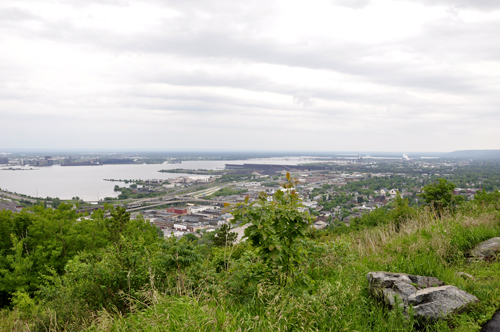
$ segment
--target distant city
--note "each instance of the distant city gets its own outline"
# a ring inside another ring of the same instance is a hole
[[[157,165],[153,172],[169,177],[139,178],[133,171],[128,178],[103,178],[100,182],[111,187],[115,195],[88,200],[74,195],[70,200],[57,197],[39,197],[20,192],[12,192],[10,187],[1,188],[0,209],[9,209],[15,212],[35,204],[41,204],[55,208],[62,202],[71,203],[78,212],[89,214],[103,208],[105,203],[125,207],[135,218],[142,216],[160,229],[166,235],[181,237],[189,233],[197,235],[217,230],[220,226],[229,222],[233,217],[222,209],[225,203],[233,204],[248,199],[251,203],[262,193],[271,196],[275,194],[288,173],[298,181],[297,189],[302,200],[303,208],[315,216],[314,228],[321,229],[330,226],[349,226],[352,221],[378,208],[391,208],[391,204],[398,195],[409,201],[410,206],[420,206],[419,194],[424,186],[441,178],[451,181],[457,186],[452,194],[463,196],[465,200],[473,200],[476,193],[481,190],[491,191],[500,189],[500,177],[498,151],[460,151],[446,154],[422,153],[414,155],[410,153],[338,153],[329,155],[312,153],[286,156],[253,153],[155,154],[134,154],[130,153],[49,155],[43,154],[2,154],[0,161],[0,179],[9,176],[10,172],[39,170],[49,167],[71,167],[78,177],[84,177],[90,167],[111,167],[115,165]],[[218,162],[207,167],[207,162]],[[246,154],[249,159],[239,159]]]

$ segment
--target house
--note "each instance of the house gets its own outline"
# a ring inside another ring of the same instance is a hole
[[[355,219],[353,218],[359,218],[363,215],[362,214],[361,212],[356,212],[352,214],[351,217],[351,218]]]
[[[233,219],[234,219],[233,215],[229,213],[228,213],[221,215],[220,219],[226,221],[224,222],[229,222]]]
[[[391,197],[393,196],[395,197],[397,195],[398,191],[399,190],[392,188],[394,189],[389,190],[389,193]]]
[[[325,216],[318,216],[315,221],[316,222],[327,222],[327,217]]]
[[[303,205],[308,208],[313,208],[317,207],[317,202],[313,201],[305,201],[307,202],[302,202]]]
[[[387,204],[387,200],[385,196],[376,196],[378,197],[374,197],[373,201],[375,202],[373,203],[380,203],[378,204],[386,205]]]
[[[322,195],[318,195],[313,198],[314,201],[318,201],[322,199]]]
[[[181,237],[186,234],[186,232],[180,231],[173,229],[163,229],[164,238],[165,237],[171,237],[169,236],[177,237],[177,238]]]
[[[327,227],[329,225],[325,222],[321,221],[315,221],[313,227],[319,230],[319,229],[323,229]]]
[[[373,206],[374,205],[367,203],[369,204],[364,204],[361,206],[356,208],[358,209],[363,212],[363,211],[368,212],[369,212],[374,209]]]

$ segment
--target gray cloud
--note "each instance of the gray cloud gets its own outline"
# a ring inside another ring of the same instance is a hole
[[[51,39],[56,38],[60,40],[73,43],[77,41],[85,43],[97,44],[101,47],[126,52],[145,52],[174,54],[191,58],[193,62],[198,58],[220,59],[220,61],[232,59],[315,69],[325,69],[353,75],[360,75],[374,81],[389,84],[400,86],[416,87],[424,89],[437,89],[443,91],[470,91],[472,86],[468,82],[469,78],[458,73],[451,77],[446,73],[441,74],[432,69],[427,72],[421,68],[410,67],[405,63],[372,63],[362,60],[367,54],[382,52],[375,47],[368,47],[359,44],[325,45],[321,47],[303,47],[299,45],[277,45],[273,41],[261,40],[243,39],[231,34],[202,32],[184,36],[179,36],[174,32],[168,35],[130,36],[123,36],[96,30],[76,30],[70,22],[53,24],[42,32],[43,36]],[[392,78],[392,73],[398,73],[397,78]]]
[[[413,1],[420,2],[430,6],[443,5],[452,6],[460,8],[470,8],[487,11],[487,10],[498,9],[500,8],[500,4],[499,1],[493,0],[472,0],[474,1],[466,0],[411,0]]]
[[[0,21],[3,21],[4,23],[8,21],[12,21],[17,22],[28,20],[35,20],[39,19],[39,17],[31,12],[30,11],[14,7],[9,7],[7,8],[0,8]]]
[[[62,5],[68,5],[76,7],[86,7],[94,5],[107,6],[126,7],[130,5],[132,1],[130,0],[52,0],[49,2],[56,3]]]
[[[305,108],[312,106],[315,104],[314,100],[312,99],[313,95],[312,93],[305,91],[300,91],[293,95],[293,102]]]
[[[381,45],[369,46],[357,43],[344,43],[340,44],[326,41],[319,46],[289,45],[281,45],[272,40],[264,38],[257,38],[248,30],[234,32],[226,28],[242,17],[227,14],[229,9],[241,9],[241,6],[230,5],[228,1],[215,1],[212,5],[217,9],[227,6],[226,10],[203,23],[191,24],[196,21],[193,13],[194,9],[203,10],[213,13],[214,9],[197,1],[186,1],[181,4],[175,3],[175,8],[180,8],[186,12],[182,17],[165,22],[162,29],[153,33],[125,35],[99,29],[79,28],[69,21],[46,22],[38,31],[24,30],[25,36],[36,34],[44,38],[72,43],[82,43],[121,52],[140,52],[178,55],[188,57],[194,61],[198,58],[233,59],[318,69],[325,69],[353,75],[360,75],[371,81],[387,84],[445,91],[471,91],[470,77],[457,73],[450,77],[448,72],[442,73],[417,67],[409,67],[406,63],[370,62],[363,60],[370,55],[377,54],[381,60],[386,52],[395,49],[409,49],[412,53],[416,51],[426,55],[433,54],[440,55],[448,51],[443,47],[452,48],[449,53],[466,54],[474,51],[464,43],[459,42],[467,37],[472,43],[476,40],[479,48],[488,48],[480,44],[485,38],[476,38],[485,31],[494,31],[495,26],[485,29],[463,25],[457,26],[436,25],[427,27],[427,31],[416,40],[398,45]],[[496,49],[479,53],[493,57],[497,54]],[[258,13],[247,13],[243,16],[255,17]],[[259,22],[268,20],[264,14]],[[392,79],[392,73],[397,73],[397,77]]]
[[[363,8],[370,4],[371,0],[331,0],[332,4],[342,6],[351,8],[356,9]]]
[[[487,46],[482,42],[489,37],[480,34],[484,31],[491,31],[492,38],[497,24],[491,23],[489,29],[464,25],[454,27],[446,24],[428,25],[424,33],[417,38],[394,45],[365,45],[357,43],[324,43],[320,46],[280,45],[269,39],[256,38],[229,31],[206,31],[202,29],[191,30],[185,27],[190,24],[180,19],[169,25],[165,24],[165,30],[147,34],[123,35],[108,31],[78,28],[69,21],[47,22],[42,30],[24,32],[30,35],[34,33],[46,39],[63,41],[69,43],[81,43],[107,49],[111,51],[168,54],[173,54],[184,57],[194,62],[198,59],[213,59],[219,61],[233,60],[258,62],[316,69],[324,69],[363,77],[369,81],[392,85],[448,92],[470,93],[478,87],[466,73],[454,72],[451,76],[449,70],[437,71],[433,68],[428,68],[402,63],[383,61],[385,53],[400,49],[410,54],[421,54],[437,62],[441,61],[441,56],[449,57],[458,56],[463,57],[469,54],[473,57],[478,53],[483,57],[495,57],[498,46]],[[378,58],[377,62],[364,60],[375,53]],[[471,44],[477,43],[478,48],[469,48]],[[471,43],[462,43],[465,38]]]
[[[158,139],[167,140],[179,135],[178,126],[207,137],[210,128],[218,128],[212,142],[224,142],[224,133],[233,133],[232,126],[249,137],[249,133],[275,129],[285,138],[291,128],[305,139],[320,139],[326,142],[348,138],[350,134],[379,135],[386,142],[399,135],[405,137],[392,145],[405,144],[416,146],[427,139],[419,139],[421,131],[438,130],[445,135],[487,125],[491,132],[499,122],[497,97],[500,84],[491,72],[481,70],[481,66],[498,65],[500,45],[495,42],[500,23],[487,20],[468,23],[460,19],[460,8],[494,9],[493,3],[484,1],[474,5],[438,1],[440,5],[456,5],[457,10],[447,17],[421,25],[418,31],[408,36],[383,42],[337,39],[321,33],[285,41],[266,33],[280,12],[279,6],[271,1],[158,1],[147,3],[173,9],[179,15],[158,20],[154,29],[123,32],[117,28],[104,28],[81,23],[68,17],[50,18],[13,2],[9,8],[0,8],[0,33],[15,41],[0,56],[0,115],[12,125],[40,111],[33,119],[48,118],[72,127],[71,120],[85,122],[90,134],[103,138],[99,131],[115,117],[125,127],[147,125]],[[47,3],[76,7],[77,11],[96,10],[103,6],[116,6],[126,10],[134,1],[51,1]],[[36,52],[27,55],[22,47],[32,50],[33,45],[67,51],[68,57],[80,53],[78,60],[64,59],[67,63],[60,67]],[[331,6],[348,6],[361,13],[367,5],[376,6],[377,2],[334,0]],[[461,136],[454,143],[442,142],[443,147],[475,141],[481,142],[480,138]],[[117,135],[129,144],[133,141],[116,129]],[[348,144],[372,144],[357,138]],[[306,80],[299,73],[311,74]],[[296,142],[297,146],[309,146],[303,142]],[[93,66],[98,57],[103,62]],[[16,46],[20,56],[16,58]]]

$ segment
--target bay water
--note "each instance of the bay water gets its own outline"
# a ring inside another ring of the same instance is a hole
[[[120,193],[113,190],[115,185],[125,186],[124,182],[110,182],[103,179],[135,179],[139,180],[154,179],[167,179],[190,175],[183,173],[163,173],[158,171],[162,169],[207,169],[211,170],[224,168],[225,164],[241,164],[245,163],[268,164],[279,164],[296,165],[300,163],[314,162],[319,160],[309,157],[287,157],[283,158],[263,158],[244,160],[214,160],[184,161],[180,164],[138,164],[91,166],[61,166],[57,165],[46,167],[33,167],[25,166],[20,168],[25,170],[0,170],[0,189],[40,198],[50,197],[54,198],[67,199],[77,196],[84,200],[93,201],[108,197],[116,197]],[[3,165],[0,169],[7,168]],[[14,169],[20,166],[13,166]]]

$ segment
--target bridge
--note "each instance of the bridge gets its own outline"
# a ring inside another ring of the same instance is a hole
[[[131,212],[177,203],[197,202],[201,203],[222,204],[226,202],[220,201],[208,200],[199,198],[206,195],[210,195],[223,188],[232,184],[227,184],[219,186],[212,187],[194,192],[182,194],[174,195],[171,194],[162,196],[129,200],[91,201],[91,200],[83,202],[92,204],[115,203],[123,204],[128,201],[128,204],[132,205],[141,204],[140,206],[128,208],[126,211]],[[33,203],[37,203],[37,199],[28,198],[13,194],[4,191],[0,191],[0,196],[18,200],[25,200]],[[86,210],[88,211],[101,208],[101,207],[94,205],[87,208],[82,208],[82,210]],[[141,206],[145,203],[153,203],[145,206]],[[51,200],[46,202],[50,204]]]
[[[159,202],[159,203],[143,206],[127,209],[126,208],[126,212],[133,212],[141,210],[149,209],[160,206],[178,203],[197,202],[203,203],[222,204],[226,203],[228,202],[218,201],[209,200],[194,198],[190,198],[187,197],[183,198],[177,198]]]

